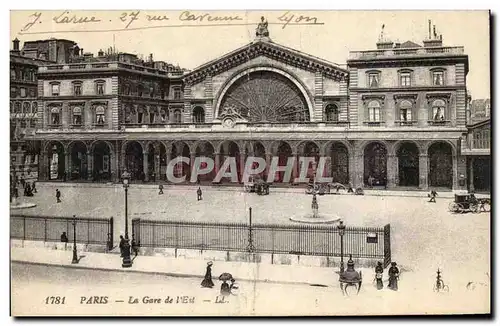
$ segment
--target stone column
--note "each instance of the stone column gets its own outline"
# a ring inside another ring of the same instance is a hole
[[[120,175],[118,172],[118,161],[117,152],[115,151],[110,151],[110,159],[109,157],[110,163],[110,181],[113,182],[119,182],[120,180]]]
[[[65,151],[64,153],[65,157],[65,166],[66,180],[70,180],[71,174],[71,162],[70,153],[69,151]]]
[[[349,179],[349,183],[351,183],[353,187],[356,187],[356,156],[354,152],[355,150],[354,148],[349,152],[348,157],[348,169]]]
[[[120,173],[123,173],[126,169],[127,171],[126,158],[126,153],[125,149],[124,149],[120,151],[120,158],[121,164],[120,169]],[[129,171],[128,171],[129,173],[131,172]]]
[[[354,184],[354,188],[356,188],[360,187],[364,188],[364,156],[362,152],[360,153],[356,153],[355,156],[355,165],[354,163],[355,168],[354,175],[355,175]]]
[[[160,151],[158,147],[158,154],[155,155],[154,158],[155,159],[154,164],[154,171],[156,178],[157,181],[160,181],[161,179],[160,162],[161,157],[160,156]]]
[[[474,168],[473,170],[474,164],[474,157],[471,157],[469,160],[469,191],[472,192],[475,190],[474,185]]]
[[[458,180],[458,174],[459,176],[458,169],[458,159],[456,155],[453,155],[452,158],[452,182],[453,180],[452,186],[452,190],[455,190],[459,189]]]
[[[419,188],[423,190],[427,190],[428,188],[428,170],[429,172],[428,166],[429,162],[428,161],[428,155],[426,154],[419,154]]]
[[[188,172],[189,176],[189,181],[191,176],[191,175],[195,165],[196,154],[195,152],[191,152],[190,154],[190,158],[189,173]]]
[[[217,175],[219,171],[220,165],[220,154],[219,152],[215,152],[214,154],[215,156],[214,171],[215,175]]]
[[[387,158],[387,186],[388,188],[392,188],[396,187],[397,183],[398,174],[397,157],[397,156],[393,154],[389,154]]]
[[[240,182],[243,178],[243,176],[245,169],[245,164],[247,156],[248,155],[244,152],[240,152],[242,153],[239,153],[239,170],[238,179]]]
[[[268,153],[266,153],[266,160],[265,175],[265,179],[267,183],[270,167],[272,159],[272,154]],[[274,182],[274,178],[273,178],[271,182]]]
[[[299,160],[298,153],[292,153],[292,155],[294,159],[294,163],[292,173],[292,178],[291,183],[294,184],[295,184],[295,179],[299,177]]]
[[[93,179],[93,156],[91,152],[89,151],[87,151],[87,168],[88,174],[87,179],[90,181],[94,180]]]
[[[47,177],[48,161],[48,155],[47,151],[41,151],[40,153],[40,157],[38,167],[38,177],[40,181],[44,181],[48,179]]]
[[[144,181],[147,182],[149,181],[148,163],[148,157],[149,153],[146,151],[144,152],[143,153],[143,172],[145,176],[144,177]]]

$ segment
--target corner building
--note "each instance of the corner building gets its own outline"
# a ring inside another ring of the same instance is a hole
[[[178,156],[189,157],[192,164],[197,156],[211,157],[215,162],[215,172],[200,177],[201,181],[211,181],[227,156],[235,157],[240,177],[247,156],[263,157],[269,164],[272,156],[279,156],[279,165],[286,165],[288,158],[298,163],[298,157],[329,157],[323,175],[331,177],[337,182],[365,186],[370,178],[375,187],[421,189],[436,188],[465,189],[466,162],[460,151],[460,138],[467,130],[465,126],[467,58],[462,47],[443,47],[441,37],[425,40],[423,46],[410,42],[400,44],[379,40],[376,50],[351,52],[346,68],[302,52],[274,43],[268,36],[259,36],[251,43],[190,71],[150,59],[144,62],[131,55],[101,53],[95,58],[88,55],[79,63],[39,67],[38,91],[41,95],[38,108],[39,120],[35,138],[41,142],[40,180],[77,180],[118,182],[125,168],[131,173],[133,179],[144,182],[164,180],[168,162]],[[175,174],[189,176],[188,165],[176,165]],[[283,173],[276,173],[275,183],[283,182]],[[298,178],[300,167],[294,163],[293,176]]]

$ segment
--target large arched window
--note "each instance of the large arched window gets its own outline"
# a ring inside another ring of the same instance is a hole
[[[400,121],[403,122],[411,122],[412,120],[412,113],[413,105],[411,101],[407,100],[402,100],[399,105],[400,117]]]
[[[339,113],[337,105],[333,104],[328,104],[325,108],[325,120],[329,122],[338,122],[339,118]]]
[[[434,100],[432,103],[432,120],[436,122],[443,121],[447,120],[446,119],[446,103],[444,100],[438,99],[439,100]]]
[[[205,122],[205,113],[203,108],[199,106],[198,106],[194,108],[193,113],[193,122],[197,124],[201,124]]]
[[[233,112],[237,114],[252,123],[295,122],[310,121],[309,109],[305,97],[297,86],[288,78],[278,73],[270,71],[256,71],[245,75],[236,80],[228,89],[222,100],[218,110],[218,116],[228,113]]]
[[[381,120],[381,106],[379,101],[373,100],[368,103],[368,121],[371,122],[380,122]]]
[[[60,125],[60,108],[58,107],[52,107],[50,110],[51,115],[50,116],[50,124],[54,126],[56,126]]]
[[[82,124],[82,111],[81,107],[77,106],[75,107],[73,107],[72,112],[73,116],[72,123],[74,126],[81,126]]]
[[[104,125],[105,121],[105,110],[104,106],[100,105],[95,108],[95,116],[96,120],[95,120],[97,125]]]

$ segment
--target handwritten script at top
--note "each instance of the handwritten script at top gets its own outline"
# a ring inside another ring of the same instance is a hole
[[[215,13],[183,11],[178,15],[171,12],[161,13],[145,13],[138,10],[133,11],[126,11],[118,13],[114,16],[101,14],[101,18],[98,13],[91,15],[85,15],[85,12],[78,12],[64,11],[54,15],[50,16],[41,12],[36,12],[30,15],[27,21],[23,24],[19,34],[36,34],[80,31],[86,32],[118,31],[170,27],[192,27],[215,26],[256,25],[256,22],[249,22],[242,15],[237,13],[225,15],[220,15]],[[271,12],[272,17],[269,17],[269,24],[281,25],[283,29],[289,25],[324,25],[317,17],[300,15],[289,11],[284,12]],[[76,30],[71,28],[75,26],[84,26],[86,30]],[[45,25],[50,25],[52,30],[42,30]]]

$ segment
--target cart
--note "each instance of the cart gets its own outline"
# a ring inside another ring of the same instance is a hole
[[[476,198],[474,194],[455,194],[455,200],[449,204],[449,211],[456,213],[461,213],[470,212],[479,213],[480,201]]]

